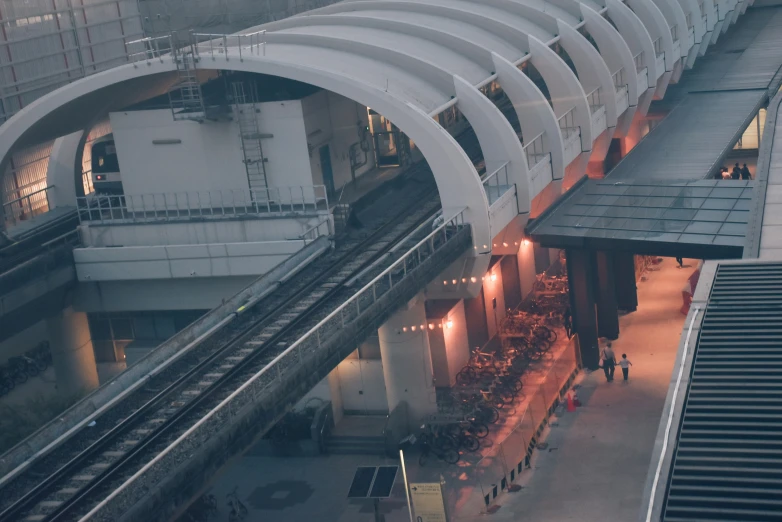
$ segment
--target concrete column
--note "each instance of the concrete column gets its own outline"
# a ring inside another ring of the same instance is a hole
[[[598,368],[599,358],[599,352],[596,313],[596,306],[593,287],[594,257],[589,251],[572,249],[566,251],[568,279],[570,291],[571,308],[574,332],[578,334],[583,366],[594,370]]]
[[[618,339],[619,329],[618,314],[613,263],[613,256],[603,251],[600,251],[595,253],[595,279],[594,281],[596,293],[598,335],[612,340]]]
[[[47,319],[47,323],[58,391],[63,397],[85,393],[98,387],[99,383],[95,358],[88,322],[87,315],[82,312],[76,312],[72,307],[68,307],[57,316]]]
[[[532,291],[536,280],[536,276],[535,247],[532,241],[527,239],[523,239],[519,247],[517,258],[519,273],[519,278],[522,300]]]
[[[406,402],[408,422],[411,428],[417,426],[426,416],[437,412],[436,395],[433,379],[432,362],[426,324],[427,322],[423,298],[416,298],[403,309],[395,313],[378,331],[383,369],[389,412],[393,412],[400,403]]]
[[[618,309],[629,312],[635,311],[638,305],[637,290],[635,274],[635,267],[634,256],[632,253],[620,252],[614,252],[612,256],[613,258],[613,263],[616,298]]]

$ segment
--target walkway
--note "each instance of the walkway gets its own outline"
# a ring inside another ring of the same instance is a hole
[[[536,452],[532,462],[533,471],[522,474],[522,492],[504,494],[501,510],[491,517],[492,521],[531,520],[538,522],[603,522],[636,520],[641,502],[641,495],[685,317],[680,312],[682,288],[695,267],[695,260],[684,260],[690,268],[679,270],[672,259],[665,259],[659,271],[647,273],[648,280],[638,283],[639,310],[620,318],[620,339],[613,344],[618,357],[624,351],[633,363],[628,384],[618,380],[608,384],[600,371],[584,376],[578,394],[584,405],[574,414],[564,413],[562,419],[556,420],[545,437],[549,449]]]

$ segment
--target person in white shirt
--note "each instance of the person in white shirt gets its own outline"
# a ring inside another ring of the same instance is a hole
[[[629,367],[633,365],[627,358],[627,354],[622,354],[622,357],[618,364],[621,367],[624,381],[628,381]]]

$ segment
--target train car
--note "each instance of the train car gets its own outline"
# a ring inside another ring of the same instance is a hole
[[[109,134],[95,140],[92,144],[91,155],[92,181],[95,192],[99,194],[121,194],[123,191],[120,171],[113,134]]]

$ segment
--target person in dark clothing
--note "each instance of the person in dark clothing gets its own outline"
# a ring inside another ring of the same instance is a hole
[[[602,358],[603,368],[607,381],[609,382],[613,381],[614,374],[615,370],[616,361],[614,351],[613,353],[611,342],[608,342],[605,347],[602,354]]]
[[[573,333],[572,330],[572,316],[570,307],[567,307],[565,311],[563,321],[566,332],[568,339],[572,338]]]
[[[681,257],[675,257],[677,264],[678,262],[678,267],[676,268],[683,268],[683,258]]]
[[[735,165],[732,171],[731,175],[731,179],[737,180],[740,179],[741,174],[741,170],[739,166],[739,163],[735,163]]]
[[[751,174],[748,168],[746,163],[744,163],[742,168],[741,169],[741,179],[744,180],[750,180],[751,178]]]

